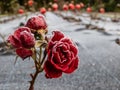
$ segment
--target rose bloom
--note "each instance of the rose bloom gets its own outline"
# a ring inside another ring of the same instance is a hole
[[[63,72],[66,73],[70,74],[71,73],[75,71],[78,67],[78,60],[79,62],[78,56],[78,52],[77,48],[73,42],[68,38],[64,36],[64,34],[59,31],[55,31],[53,32],[54,34],[50,41],[49,40],[47,51],[48,57],[44,65],[44,68],[46,75],[47,78],[57,78],[61,76]]]
[[[33,0],[29,0],[28,3],[29,6],[32,6],[34,2]]]
[[[89,7],[85,10],[89,13],[92,12],[92,8],[90,7]]]
[[[30,28],[31,29],[38,30],[42,29],[46,29],[47,28],[47,24],[43,16],[38,16],[34,17],[31,17],[27,22],[25,26]]]
[[[74,4],[70,3],[69,5],[69,9],[72,10],[76,9],[75,8]]]
[[[43,7],[44,8],[40,8],[40,12],[41,14],[45,14],[46,13],[46,9]]]
[[[19,14],[23,14],[24,12],[24,10],[23,9],[19,9],[18,12]]]
[[[31,52],[30,48],[34,47],[35,43],[35,39],[33,34],[31,32],[29,28],[25,27],[21,27],[17,29],[14,33],[14,34],[9,36],[8,38],[8,42],[15,48],[16,48],[16,52],[18,56],[19,56],[23,59],[24,59],[32,55],[32,50]]]
[[[101,13],[105,13],[105,9],[104,8],[100,8],[99,11]]]
[[[52,6],[53,10],[56,11],[58,10],[58,6],[55,2]]]
[[[76,4],[75,7],[77,10],[80,10],[81,7],[80,4]]]
[[[63,6],[63,10],[66,11],[68,10],[68,7],[65,3]]]
[[[84,5],[85,7],[84,3],[81,2],[80,5],[83,9]]]

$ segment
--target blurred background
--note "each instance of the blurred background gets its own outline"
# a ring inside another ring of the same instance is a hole
[[[98,12],[101,7],[105,9],[106,12],[120,12],[120,0],[7,0],[3,1],[5,0],[0,0],[0,14],[14,14],[18,12],[18,9],[22,9],[27,12],[28,11],[39,11],[40,6],[41,7],[50,8],[53,3],[58,3],[59,7],[59,10],[62,10],[63,4],[64,4],[67,3],[65,4],[71,3],[78,4],[82,2],[85,6],[84,8],[88,8],[86,7],[90,6],[92,7],[94,12]]]

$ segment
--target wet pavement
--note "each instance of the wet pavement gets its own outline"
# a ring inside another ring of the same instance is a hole
[[[51,13],[47,13],[46,15],[46,19],[48,24],[48,29],[49,31],[48,36],[54,30],[60,30],[73,40],[77,45],[79,50],[79,55],[80,59],[79,68],[73,73],[69,75],[65,74],[60,78],[56,79],[46,79],[44,75],[44,72],[39,75],[35,84],[35,90],[119,90],[120,88],[120,46],[115,43],[115,39],[120,37],[118,36],[120,35],[106,35],[105,33],[97,31],[98,30],[90,30],[86,29],[82,30],[77,30],[84,27],[85,26],[80,24],[82,23],[74,22],[69,22],[65,20],[61,19],[63,18],[55,15],[56,14]],[[30,73],[34,72],[33,64],[32,60],[25,59],[27,60],[23,61],[19,58],[19,59],[15,65],[14,64],[15,59],[15,55],[1,55],[0,58],[1,62],[0,67],[0,90],[27,90],[29,86],[28,80],[29,82],[31,79],[29,75]]]

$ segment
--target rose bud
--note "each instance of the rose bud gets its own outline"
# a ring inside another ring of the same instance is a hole
[[[101,13],[105,13],[105,9],[104,8],[100,8],[99,11]]]
[[[18,12],[19,14],[23,14],[24,12],[24,10],[23,9],[19,9]]]
[[[29,6],[32,6],[34,2],[33,0],[29,0],[28,3]]]
[[[80,5],[82,9],[85,5],[84,4],[84,3],[81,2]]]
[[[76,4],[75,7],[77,10],[80,10],[81,7],[80,4]]]
[[[63,6],[63,10],[66,11],[68,10],[68,7],[65,3]]]
[[[46,13],[46,9],[43,7],[44,8],[40,8],[40,13],[44,15]]]
[[[70,3],[69,5],[69,9],[72,10],[76,9],[75,8],[74,4]]]
[[[53,10],[56,11],[58,10],[58,6],[55,2],[52,6]]]
[[[42,16],[31,17],[27,22],[25,26],[30,28],[31,29],[38,30],[42,29],[46,29],[47,27],[46,21],[45,20],[43,16],[41,15]]]
[[[85,10],[89,13],[92,12],[92,8],[90,7],[89,7]]]
[[[75,71],[78,67],[78,61],[79,63],[78,54],[78,50],[75,44],[68,38],[64,36],[64,34],[59,31],[54,31],[53,34],[54,34],[51,39],[50,39],[48,43],[47,54],[48,56],[46,61],[44,65],[44,68],[46,75],[47,78],[57,78],[61,76],[63,72],[69,74]]]
[[[11,35],[8,37],[8,41],[13,47],[18,48],[24,47],[25,48],[30,48],[34,47],[35,43],[35,39],[33,34],[31,32],[29,28],[25,27],[21,27],[19,28],[15,31],[13,35]]]

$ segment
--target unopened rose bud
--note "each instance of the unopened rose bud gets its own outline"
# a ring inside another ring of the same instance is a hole
[[[30,28],[31,29],[38,30],[42,29],[46,29],[47,28],[47,24],[43,16],[38,16],[34,17],[31,17],[27,22],[25,26]]]

